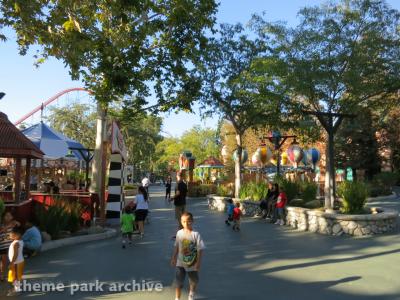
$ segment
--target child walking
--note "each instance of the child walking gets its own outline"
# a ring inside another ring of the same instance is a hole
[[[23,246],[24,244],[22,240],[22,234],[23,232],[21,227],[17,226],[11,230],[10,237],[12,241],[11,245],[9,247],[8,257],[10,262],[9,267],[8,278],[8,282],[13,285],[13,289],[11,289],[7,295],[12,296],[22,291],[21,288],[21,282],[23,274],[24,267]]]
[[[171,265],[176,268],[176,287],[175,300],[180,300],[181,292],[184,282],[186,274],[189,276],[189,295],[188,300],[193,300],[199,279],[198,273],[200,268],[202,253],[205,246],[199,232],[193,230],[192,226],[193,222],[193,215],[188,212],[184,212],[181,217],[181,222],[183,229],[179,230],[176,235],[175,246],[171,261]]]
[[[230,222],[234,221],[233,220],[233,213],[235,206],[233,203],[233,200],[231,198],[228,200],[228,204],[227,211],[228,216],[227,220],[225,220],[226,225],[230,226]]]
[[[135,215],[131,211],[130,207],[123,208],[123,212],[121,218],[121,222],[122,242],[122,248],[125,249],[127,241],[128,239],[129,244],[132,244],[132,236],[134,228]]]
[[[236,206],[233,210],[233,220],[234,224],[232,228],[235,231],[240,231],[240,221],[242,214],[242,212],[240,208],[240,202],[236,202]]]

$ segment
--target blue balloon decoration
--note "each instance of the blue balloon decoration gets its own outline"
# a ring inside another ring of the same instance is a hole
[[[319,150],[316,149],[316,148],[312,148],[307,151],[307,158],[308,160],[313,166],[315,169],[315,166],[318,162],[319,161],[321,156]]]

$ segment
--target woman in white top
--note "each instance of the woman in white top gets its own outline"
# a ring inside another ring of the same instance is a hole
[[[138,193],[136,196],[136,208],[135,215],[139,230],[141,237],[143,237],[144,233],[144,222],[147,216],[149,207],[148,204],[148,195],[144,187],[140,186],[138,189]]]

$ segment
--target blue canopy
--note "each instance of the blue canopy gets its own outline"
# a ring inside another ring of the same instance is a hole
[[[68,154],[70,150],[69,148],[85,148],[82,144],[63,135],[42,122],[41,122],[23,130],[21,132],[45,153],[44,159],[55,159],[64,158]],[[84,160],[80,153],[76,150],[71,150],[77,160]]]

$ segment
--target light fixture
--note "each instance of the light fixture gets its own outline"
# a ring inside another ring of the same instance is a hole
[[[0,92],[0,101],[6,94],[4,92]]]

